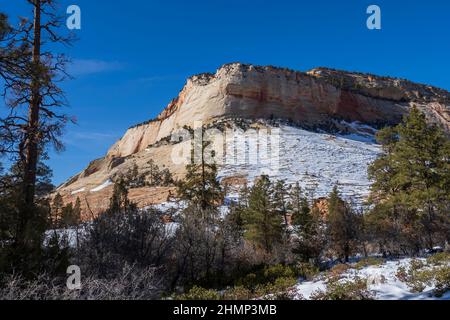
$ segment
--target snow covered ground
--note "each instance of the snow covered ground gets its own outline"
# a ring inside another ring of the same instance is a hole
[[[247,160],[224,165],[220,168],[219,177],[223,178],[233,176],[245,176],[251,182],[263,174],[267,174],[274,180],[284,180],[290,184],[300,183],[302,187],[310,196],[315,198],[327,196],[335,185],[338,185],[343,196],[360,204],[368,197],[370,184],[367,172],[367,166],[375,160],[381,151],[380,146],[375,143],[374,138],[375,129],[359,126],[355,124],[346,124],[351,129],[351,133],[344,135],[332,135],[325,133],[312,132],[289,126],[280,126],[278,154],[272,153],[271,159],[264,159],[265,155],[255,154],[259,148],[251,147],[248,143],[236,148],[237,158]],[[248,159],[258,159],[258,163],[253,162]]]
[[[395,261],[388,261],[379,266],[368,266],[359,270],[355,269],[350,269],[342,275],[344,281],[353,279],[357,276],[363,279],[368,279],[368,289],[375,295],[375,299],[380,300],[434,300],[439,299],[446,300],[450,300],[450,292],[447,292],[443,297],[439,298],[433,297],[433,287],[428,287],[421,293],[414,293],[405,283],[398,280],[396,275],[399,268],[402,267],[408,268],[412,259],[407,258]],[[316,280],[301,282],[294,288],[299,298],[310,299],[313,293],[319,290],[325,290],[326,286],[324,280],[319,276]],[[425,261],[424,258],[419,260]]]

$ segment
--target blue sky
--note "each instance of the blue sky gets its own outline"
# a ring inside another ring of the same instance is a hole
[[[79,40],[67,52],[74,62],[71,70],[76,79],[65,83],[64,87],[70,104],[67,113],[76,116],[78,124],[67,127],[65,137],[66,151],[60,154],[52,153],[49,165],[54,169],[54,182],[58,184],[85,168],[91,160],[102,157],[113,143],[122,136],[128,127],[156,116],[181,89],[187,77],[198,73],[215,71],[222,64],[237,61],[262,65],[274,65],[300,70],[321,66],[395,76],[450,89],[450,64],[448,60],[450,48],[450,2],[441,0],[416,1],[410,0],[355,0],[337,1],[317,0],[313,1],[215,0],[202,1],[142,0],[115,1],[103,0],[61,0],[61,15],[70,4],[80,5],[82,12],[82,30],[77,32]],[[0,0],[0,9],[12,17],[29,15],[29,7],[24,0]],[[371,31],[366,28],[366,8],[372,4],[380,5],[382,12],[382,31]]]

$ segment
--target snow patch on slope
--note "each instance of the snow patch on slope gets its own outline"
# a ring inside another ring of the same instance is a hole
[[[98,192],[104,189],[113,184],[114,183],[110,180],[105,181],[103,184],[102,184],[93,189],[90,190],[90,192]]]
[[[85,192],[86,188],[84,187],[82,188],[71,192],[71,195],[74,195]]]
[[[381,147],[375,143],[374,135],[376,131],[370,127],[352,124],[352,133],[336,135],[307,131],[299,128],[288,126],[280,126],[280,144],[279,160],[275,159],[278,163],[277,170],[268,170],[259,164],[237,164],[225,165],[220,168],[219,177],[223,178],[233,176],[246,176],[250,183],[263,174],[268,174],[272,180],[283,180],[292,185],[299,181],[301,187],[313,198],[326,197],[337,183],[343,196],[361,204],[369,194],[370,183],[367,172],[367,166],[376,159],[381,151]],[[255,158],[254,149],[247,145],[243,148],[237,148],[238,157],[244,159]]]

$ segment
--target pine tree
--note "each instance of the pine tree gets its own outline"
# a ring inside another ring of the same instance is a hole
[[[450,141],[436,125],[428,125],[425,116],[417,108],[413,108],[408,116],[404,119],[403,123],[394,128],[384,129],[378,135],[378,140],[383,146],[383,155],[370,166],[369,171],[370,178],[374,180],[372,187],[371,201],[375,206],[371,215],[371,220],[385,223],[385,234],[391,244],[403,245],[416,252],[422,247],[432,248],[436,243],[443,245],[449,233],[449,218],[448,211],[450,200]]]
[[[292,189],[289,195],[290,199],[290,205],[292,216],[292,223],[300,228],[307,228],[309,223],[311,222],[311,214],[307,199],[304,195],[299,183],[297,182],[295,186]]]
[[[14,181],[20,181],[20,191],[14,186],[15,199],[14,238],[11,244],[20,255],[17,271],[20,263],[27,269],[40,261],[31,261],[35,256],[28,253],[41,251],[43,231],[50,214],[49,206],[38,191],[39,187],[49,187],[49,181],[44,181],[45,185],[39,186],[38,178],[40,169],[39,164],[47,147],[52,144],[56,150],[61,150],[63,146],[59,138],[65,124],[71,120],[59,110],[67,103],[59,83],[66,78],[66,59],[63,54],[56,53],[58,45],[70,43],[70,37],[64,36],[63,20],[56,14],[56,0],[35,0],[27,2],[34,15],[29,19],[21,19],[20,25],[11,32],[6,41],[3,37],[5,33],[5,16],[0,17],[1,32],[0,47],[0,75],[4,89],[1,93],[9,110],[6,117],[0,120],[0,154],[6,154],[17,161],[21,176]]]
[[[61,223],[63,227],[67,228],[77,226],[81,221],[81,202],[79,198],[76,199],[75,206],[72,202],[63,207],[61,217]]]
[[[81,205],[81,201],[79,197],[77,197],[74,208],[74,216],[75,224],[78,225],[82,220],[82,219],[81,212],[82,214]]]
[[[348,262],[350,257],[356,246],[358,238],[359,219],[356,214],[349,205],[340,196],[337,186],[335,186],[329,197],[328,202],[327,232],[329,245],[338,256]]]
[[[127,185],[124,179],[120,178],[114,185],[113,193],[111,198],[109,207],[107,212],[111,214],[120,214],[125,213],[130,210],[132,211],[136,209],[136,205],[131,202],[128,197],[128,190]]]
[[[198,162],[194,157],[194,148],[192,151],[192,161],[186,168],[187,173],[184,179],[177,184],[178,190],[178,194],[181,199],[186,201],[201,208],[203,211],[208,209],[215,208],[223,202],[224,196],[221,185],[217,177],[217,167],[215,163],[211,161],[208,161],[208,156],[207,154],[210,143],[203,140],[200,149],[200,158]],[[210,157],[214,158],[213,152]]]
[[[149,186],[157,186],[161,184],[161,174],[159,168],[155,163],[153,159],[152,159],[148,161],[148,170],[147,174],[149,181]]]
[[[174,181],[172,174],[169,169],[165,168],[167,169],[163,169],[160,174],[161,178],[161,185],[166,186],[166,187],[172,185],[173,185]]]
[[[275,244],[280,242],[283,236],[282,219],[279,214],[275,211],[271,202],[272,198],[272,188],[270,180],[267,176],[262,176],[251,189],[249,194],[248,207],[243,212],[243,217],[246,238],[253,241],[258,244],[268,252],[270,252]]]
[[[302,219],[294,219],[294,227],[296,227],[298,236],[296,240],[296,245],[293,250],[293,253],[297,255],[302,262],[311,263],[319,266],[324,252],[326,248],[326,230],[324,222],[318,208],[314,207],[306,213],[306,208],[303,208]],[[301,224],[295,224],[299,222]]]
[[[285,181],[277,181],[273,186],[271,202],[274,210],[279,216],[283,218],[285,226],[286,228],[289,224],[288,215],[291,210],[291,207],[288,199],[290,188],[286,185]]]
[[[52,209],[52,213],[50,219],[50,223],[53,228],[57,228],[60,220],[62,219],[63,215],[64,204],[63,199],[60,193],[57,193],[54,198],[53,200]]]

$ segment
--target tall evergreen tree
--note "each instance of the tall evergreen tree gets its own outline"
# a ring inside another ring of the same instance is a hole
[[[348,262],[351,254],[352,254],[357,244],[358,236],[359,232],[360,220],[357,215],[352,209],[349,204],[344,201],[340,196],[337,186],[335,186],[329,197],[328,202],[327,232],[329,245],[338,256]]]
[[[7,116],[0,121],[0,153],[8,155],[18,163],[17,167],[20,171],[20,189],[15,211],[17,216],[16,223],[14,245],[16,252],[38,251],[41,244],[41,235],[37,234],[36,220],[41,220],[44,207],[39,207],[40,197],[38,190],[39,163],[43,158],[48,145],[53,145],[56,150],[61,150],[63,146],[59,139],[63,127],[70,119],[59,111],[66,103],[63,92],[58,83],[67,77],[65,66],[66,62],[64,55],[55,53],[58,44],[67,44],[70,40],[70,36],[64,36],[62,27],[66,22],[55,13],[56,0],[27,0],[32,10],[32,19],[22,18],[19,26],[9,31],[9,35],[5,39],[5,19],[2,15],[0,22],[2,28],[0,46],[0,70],[4,86],[2,93],[6,99],[8,109]]]
[[[296,228],[297,234],[296,244],[292,252],[297,255],[302,262],[312,263],[319,266],[326,247],[326,233],[325,224],[321,214],[318,208],[314,207],[310,209],[306,207],[302,207],[301,218],[297,218],[293,220],[293,226]]]
[[[253,241],[258,244],[268,252],[270,252],[275,244],[281,241],[283,236],[282,219],[280,215],[275,211],[272,202],[272,188],[270,180],[267,176],[262,176],[250,190],[248,202],[248,207],[243,212],[243,218],[245,231],[245,235],[248,239]]]
[[[52,208],[50,219],[50,223],[53,228],[57,228],[58,224],[61,219],[63,215],[64,204],[63,199],[60,193],[57,193],[53,199]]]
[[[288,216],[291,210],[291,205],[289,201],[289,192],[290,187],[286,185],[285,181],[280,180],[275,183],[272,187],[272,198],[271,200],[274,211],[281,217],[283,218],[284,224],[286,228],[289,224]]]
[[[214,152],[209,150],[210,142],[202,139],[200,146],[193,146],[191,163],[186,168],[187,173],[184,179],[178,183],[178,194],[181,199],[200,207],[203,211],[208,209],[215,208],[223,202],[224,194],[217,176],[217,167],[214,161],[210,161],[214,158]],[[199,155],[198,159],[193,155],[195,154]]]
[[[61,213],[61,225],[66,228],[68,228],[76,226],[81,222],[81,202],[79,198],[78,197],[75,203],[76,204],[70,203],[68,204],[62,208]]]
[[[307,228],[309,223],[311,222],[311,211],[309,206],[308,201],[301,188],[299,183],[297,182],[295,186],[292,189],[289,194],[290,203],[290,207],[292,215],[292,223],[300,228]]]
[[[134,211],[136,209],[136,205],[129,200],[128,195],[128,187],[126,182],[123,178],[119,178],[114,185],[113,193],[110,199],[110,204],[107,212],[111,214],[123,214],[130,211]]]
[[[382,130],[378,135],[378,140],[383,146],[383,155],[370,166],[369,171],[370,178],[374,180],[372,188],[371,201],[375,207],[369,219],[385,223],[386,237],[396,237],[389,239],[391,243],[399,243],[401,251],[410,250],[417,251],[422,247],[431,248],[437,244],[443,245],[450,232],[450,218],[448,209],[450,202],[450,141],[436,125],[428,125],[425,116],[417,108],[413,108],[410,113],[398,127]]]

